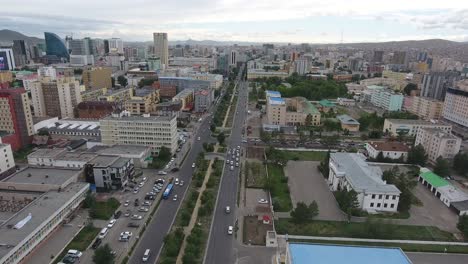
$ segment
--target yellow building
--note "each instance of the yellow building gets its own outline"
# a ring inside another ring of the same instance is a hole
[[[82,77],[83,83],[85,86],[87,90],[91,90],[105,88],[111,88],[112,86],[112,81],[111,76],[112,72],[111,68],[103,67],[86,67],[83,71]]]
[[[310,122],[310,125],[316,126],[320,125],[320,112],[305,98],[301,97],[285,98],[281,98],[281,95],[277,92],[267,91],[267,105],[266,109],[268,122],[269,125],[290,126],[305,125]]]
[[[0,71],[0,83],[11,82],[13,81],[13,75],[11,71]]]
[[[143,87],[145,88],[133,89],[133,93],[130,99],[124,102],[125,109],[131,113],[136,115],[146,113],[150,113],[156,111],[156,105],[160,102],[159,90],[157,90],[152,87]]]
[[[436,100],[431,98],[425,97],[414,96],[412,99],[411,107],[407,110],[412,113],[419,116],[421,118],[425,120],[437,119],[435,120],[437,120],[441,118],[443,109],[444,102]]]

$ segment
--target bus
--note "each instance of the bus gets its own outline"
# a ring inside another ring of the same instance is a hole
[[[163,194],[163,199],[168,199],[169,196],[173,188],[173,184],[171,183],[169,184],[168,184]]]

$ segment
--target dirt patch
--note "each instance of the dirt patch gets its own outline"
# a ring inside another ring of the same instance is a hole
[[[257,159],[261,161],[265,160],[264,159],[264,147],[258,146],[248,146],[247,149],[247,158],[252,159]]]
[[[272,231],[273,229],[273,225],[271,224],[264,224],[262,220],[258,220],[258,216],[247,216],[245,217],[244,218],[244,232],[243,241],[245,244],[258,245],[265,245],[266,233],[268,231]]]
[[[266,179],[266,175],[265,166],[262,162],[258,161],[249,160],[245,162],[246,185],[247,188],[263,188],[265,185]]]

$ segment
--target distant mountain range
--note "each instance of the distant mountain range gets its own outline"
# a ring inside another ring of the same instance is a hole
[[[13,43],[13,40],[24,40],[27,42],[34,44],[40,43],[44,43],[44,40],[36,37],[30,37],[15,31],[10,30],[6,29],[2,29],[4,30],[0,30],[0,43],[8,44],[9,43]]]

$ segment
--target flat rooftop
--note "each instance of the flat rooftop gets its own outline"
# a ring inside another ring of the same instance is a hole
[[[55,191],[51,191],[44,193],[0,226],[0,244],[12,246],[13,247],[1,246],[0,249],[0,259],[4,256],[17,245],[21,243],[25,239],[37,228],[42,224],[64,205],[65,201],[69,201],[70,199],[84,188],[89,188],[89,183],[73,183],[59,192]],[[30,220],[18,229],[13,228],[17,223],[26,218],[30,213],[31,217]]]
[[[344,115],[339,115],[336,117],[341,123],[349,125],[360,125],[360,123],[355,119],[348,115]]]
[[[410,264],[412,263],[400,248],[367,247],[359,246],[319,245],[321,244],[302,244],[294,243],[289,245],[289,251],[291,256],[292,264],[378,264]]]
[[[142,121],[153,122],[170,121],[176,118],[176,116],[175,115],[167,116],[155,115],[151,115],[148,117],[137,115],[127,116],[115,117],[111,115],[101,119],[102,120],[109,120],[134,121]]]
[[[371,145],[374,149],[381,151],[390,151],[407,152],[410,150],[408,146],[403,143],[395,141],[381,142],[379,141],[373,142],[372,141],[367,144]]]
[[[415,125],[432,125],[445,126],[449,126],[451,125],[446,125],[442,123],[431,122],[423,120],[415,119],[385,119],[394,124]]]
[[[61,185],[68,181],[72,177],[76,176],[77,174],[81,173],[81,169],[66,168],[46,167],[29,167],[17,172],[1,181],[7,183],[33,184],[56,185]]]
[[[96,155],[95,153],[83,152],[67,152],[55,158],[57,159],[56,160],[76,161],[78,161],[87,162],[93,159]]]
[[[431,134],[434,136],[435,136],[440,139],[457,139],[459,138],[450,133],[448,133],[441,129],[435,128],[422,128],[422,130],[426,131],[426,132]]]
[[[55,157],[62,154],[64,152],[66,152],[66,149],[62,148],[49,149],[47,148],[41,148],[43,149],[38,149],[30,154],[29,153],[28,158],[44,158]]]
[[[117,156],[103,155],[99,155],[90,161],[91,164],[94,164],[95,167],[106,167],[110,166],[120,158]]]
[[[123,154],[132,155],[140,155],[149,149],[151,148],[147,146],[133,145],[114,145],[110,147],[99,148],[96,152],[100,154],[107,155],[125,155]]]
[[[276,105],[284,105],[285,103],[285,99],[284,99],[280,97],[268,97],[269,101],[269,104]]]

